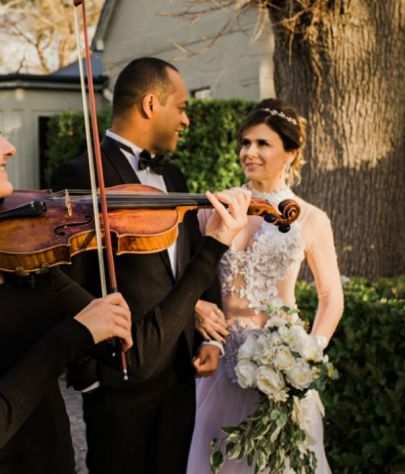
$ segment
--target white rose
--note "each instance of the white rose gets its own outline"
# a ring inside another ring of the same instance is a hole
[[[288,347],[283,345],[276,348],[274,356],[272,362],[275,368],[279,370],[287,370],[293,367],[294,363],[295,363],[295,359]]]
[[[254,360],[260,364],[266,364],[266,365],[270,364],[272,359],[274,355],[273,347],[271,339],[271,335],[261,334],[257,339],[256,349],[254,355]]]
[[[277,346],[283,344],[283,341],[279,334],[273,332],[272,334],[268,336],[269,340],[269,344],[270,343],[272,347]]]
[[[247,360],[252,359],[253,356],[256,350],[257,340],[256,336],[252,334],[248,334],[248,335],[245,341],[240,347],[238,353],[238,360],[242,360],[247,359]]]
[[[257,385],[258,389],[268,396],[271,399],[278,401],[285,401],[288,397],[283,376],[282,375],[267,367],[260,367],[257,371]]]
[[[302,342],[302,346],[300,350],[300,354],[308,361],[321,362],[323,358],[323,347],[322,342],[319,341],[317,337],[312,335],[308,335]]]
[[[271,316],[267,321],[265,325],[265,328],[269,328],[285,326],[287,323],[286,319],[281,318],[283,317],[275,316]]]
[[[292,368],[286,371],[287,381],[293,386],[298,389],[302,390],[308,387],[312,383],[314,379],[314,375],[312,370],[310,366],[303,360],[298,360]]]
[[[290,346],[293,351],[297,352],[301,355],[302,355],[302,351],[305,346],[307,342],[308,335],[305,330],[302,326],[295,325],[290,327],[289,331],[290,341]]]
[[[304,358],[308,361],[318,362],[322,361],[323,355],[323,350],[322,346],[316,337],[308,334],[303,327],[297,325],[293,325],[284,336],[283,339],[290,346],[291,350],[300,354]]]
[[[238,384],[243,388],[255,387],[256,383],[257,366],[253,363],[245,359],[241,359],[238,363],[235,368],[235,372],[238,380]]]

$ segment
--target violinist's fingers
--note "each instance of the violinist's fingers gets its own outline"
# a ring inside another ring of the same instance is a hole
[[[118,327],[116,337],[120,338],[121,344],[121,350],[125,352],[127,352],[133,345],[133,340],[131,334],[124,330]]]
[[[232,224],[231,223],[231,219],[229,213],[224,206],[217,197],[220,197],[222,202],[223,202],[229,206],[231,205],[231,199],[227,196],[222,193],[215,195],[207,190],[206,195],[208,199],[223,221],[228,225]]]
[[[121,295],[117,294],[113,294],[103,298],[96,299],[83,309],[80,313],[75,316],[75,319],[85,326],[86,326],[92,335],[95,343],[97,343],[112,337],[124,335],[129,343],[131,336],[131,314]]]
[[[238,189],[234,189],[221,192],[215,194],[215,197],[222,203],[227,204],[228,208],[226,210],[222,204],[222,208],[218,206],[216,209],[226,224],[227,225],[234,227],[242,225],[246,225],[247,221],[246,215],[250,202],[251,194],[249,191]]]
[[[119,308],[114,308],[113,307],[112,312],[114,315],[114,322],[115,326],[120,327],[126,330],[130,331],[131,329],[131,320],[126,313],[119,312]]]
[[[107,303],[113,304],[114,305],[121,306],[125,308],[129,311],[130,310],[128,305],[121,293],[112,293],[100,299],[104,300]]]

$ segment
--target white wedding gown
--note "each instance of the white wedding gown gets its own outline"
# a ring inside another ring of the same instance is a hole
[[[186,474],[210,474],[210,441],[221,436],[221,428],[225,426],[237,425],[255,410],[258,400],[258,393],[251,389],[242,389],[229,379],[229,366],[234,363],[234,355],[238,348],[238,332],[260,327],[266,319],[265,313],[269,305],[294,305],[294,288],[300,266],[304,257],[305,243],[302,237],[302,219],[292,225],[289,233],[283,234],[273,225],[266,223],[260,217],[249,218],[248,230],[234,242],[221,261],[219,272],[221,284],[224,309],[227,318],[234,322],[225,347],[225,355],[218,370],[211,377],[197,379],[197,409],[195,426]],[[312,395],[305,401],[310,417],[310,434],[313,441],[312,448],[316,455],[317,461],[316,474],[331,474],[325,454],[323,442],[322,405],[316,392],[312,391]],[[254,470],[243,461],[226,461],[220,474],[253,474]],[[286,188],[278,193],[260,195],[276,206],[284,199],[295,197],[290,189]],[[202,226],[208,215],[200,214],[199,218]]]

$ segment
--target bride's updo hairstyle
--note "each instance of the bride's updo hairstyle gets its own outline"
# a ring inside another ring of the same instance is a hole
[[[288,174],[288,184],[291,185],[299,183],[301,176],[301,169],[305,162],[303,156],[303,150],[305,143],[306,134],[305,132],[306,122],[304,118],[299,116],[293,108],[283,103],[281,100],[270,98],[262,101],[251,111],[243,123],[238,134],[240,143],[244,133],[247,130],[261,124],[265,124],[280,136],[285,151],[297,151],[296,155],[290,167]]]

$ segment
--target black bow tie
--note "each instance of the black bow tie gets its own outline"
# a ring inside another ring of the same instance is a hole
[[[168,160],[164,155],[157,155],[153,158],[147,150],[143,150],[139,156],[138,166],[139,170],[143,170],[147,168],[158,174],[162,174],[166,167]]]

